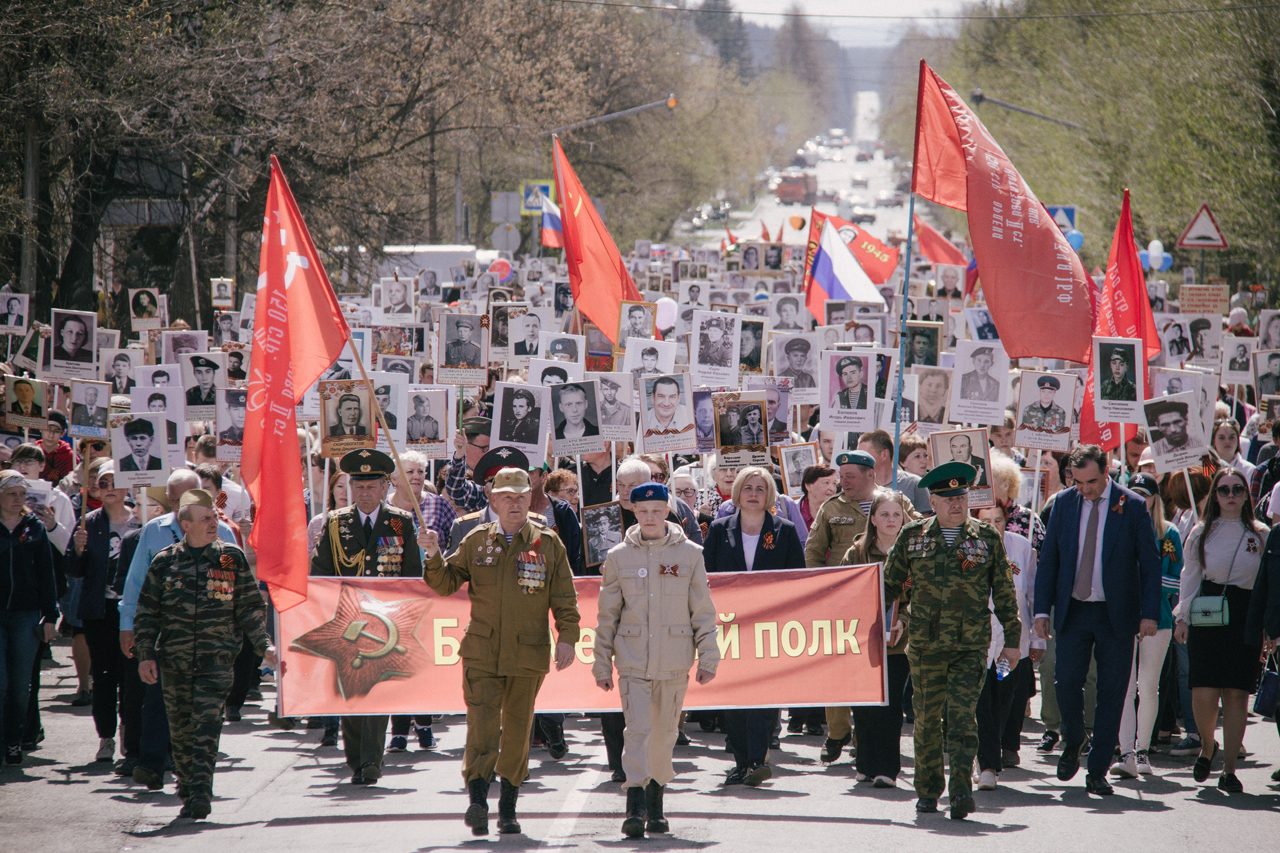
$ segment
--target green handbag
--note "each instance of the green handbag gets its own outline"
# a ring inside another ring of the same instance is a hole
[[[1190,607],[1190,625],[1194,627],[1221,627],[1229,625],[1229,606],[1225,595],[1203,595],[1193,598]]]

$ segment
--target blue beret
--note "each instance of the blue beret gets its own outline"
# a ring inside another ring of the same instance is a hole
[[[658,501],[667,502],[669,498],[669,492],[666,485],[655,482],[647,482],[632,489],[628,499],[633,503],[652,501]]]
[[[848,464],[859,465],[868,468],[875,468],[875,459],[868,452],[859,450],[853,450],[851,451],[843,451],[837,454],[835,458],[836,465],[840,466]]]

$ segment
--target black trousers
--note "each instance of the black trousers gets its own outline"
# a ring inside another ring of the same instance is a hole
[[[1025,710],[1027,703],[1035,693],[1035,677],[1034,666],[1028,658],[1021,661],[1018,667],[1013,670],[1007,678],[1016,679],[1010,712],[1002,734],[1002,749],[1016,751],[1020,749],[1022,729],[1026,718]]]
[[[765,762],[769,748],[770,739],[779,718],[779,709],[734,709],[723,711],[725,728],[737,767],[744,767]]]
[[[896,779],[901,770],[901,732],[904,718],[903,701],[905,687],[910,675],[910,667],[905,654],[889,654],[886,658],[888,685],[888,705],[884,707],[853,707],[852,712],[854,739],[856,745],[855,770],[870,777],[883,776]]]
[[[1001,750],[1005,748],[1017,749],[1016,745],[1012,747],[1005,747],[1005,736],[1011,715],[1016,714],[1019,719],[1023,716],[1026,699],[1025,677],[1033,671],[1030,658],[1023,658],[1002,682],[997,679],[994,664],[990,666],[976,708],[979,740],[977,757],[980,770],[991,770],[998,773],[1003,770]]]
[[[608,712],[600,714],[601,728],[605,744],[608,764],[611,771],[623,769],[622,758],[624,741],[625,721],[623,712]]]
[[[114,738],[117,731],[117,718],[124,729],[122,706],[123,693],[122,682],[125,659],[120,649],[118,600],[108,599],[104,601],[104,612],[102,618],[84,619],[84,630],[91,657],[91,670],[93,693],[93,703],[92,707],[95,726],[99,738]]]
[[[138,759],[141,754],[142,711],[145,694],[145,686],[141,681],[138,674],[138,663],[136,658],[126,658],[121,655],[120,710],[121,734],[123,745],[123,754],[127,757]],[[118,633],[115,642],[119,644]]]
[[[246,640],[242,645],[233,666],[233,680],[231,690],[227,699],[227,707],[236,708],[242,707],[250,690],[260,686],[261,678],[260,667],[263,659],[255,653],[251,644]]]

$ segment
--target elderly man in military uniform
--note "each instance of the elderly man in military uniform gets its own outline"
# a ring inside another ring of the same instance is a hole
[[[162,674],[162,692],[169,725],[172,757],[184,805],[179,816],[202,820],[211,810],[212,780],[222,724],[223,709],[232,684],[234,661],[246,639],[256,654],[272,659],[265,621],[266,606],[251,568],[241,549],[219,540],[219,523],[212,496],[203,489],[192,489],[181,495],[177,517],[184,538],[159,552],[150,563],[140,594],[134,625],[134,648],[142,683],[155,684]]]
[[[1019,426],[1026,427],[1048,432],[1061,432],[1070,428],[1066,411],[1055,403],[1055,396],[1060,388],[1060,380],[1053,376],[1041,376],[1036,380],[1040,398],[1038,403],[1033,403],[1024,408]]]
[[[865,364],[862,358],[850,356],[846,356],[839,359],[836,364],[836,371],[843,388],[838,392],[835,402],[837,408],[848,410],[861,410],[867,408],[867,387],[864,381],[865,371]]]
[[[226,392],[225,398],[230,424],[218,433],[219,444],[241,444],[244,439],[244,426],[246,414],[246,391],[233,389]]]
[[[311,559],[310,573],[315,576],[366,577],[419,577],[422,571],[421,555],[416,539],[414,515],[386,502],[389,476],[396,470],[390,457],[374,449],[359,449],[346,453],[340,461],[340,470],[350,476],[351,505],[328,513]],[[344,716],[341,723],[346,763],[353,772],[352,783],[359,785],[373,784],[381,777],[388,715]]]
[[[994,527],[968,516],[968,490],[974,479],[975,471],[964,463],[948,462],[931,469],[919,484],[929,490],[933,517],[905,524],[886,560],[884,574],[886,601],[892,602],[902,597],[910,616],[911,640],[907,650],[914,692],[915,725],[914,729],[916,812],[935,813],[944,787],[943,744],[950,746],[950,818],[963,819],[975,810],[971,778],[978,744],[976,707],[986,674],[988,649],[991,639],[991,605],[1004,630],[1005,646],[1000,656],[1010,667],[1018,665],[1021,625],[1011,569],[1000,534]]]
[[[998,401],[1000,393],[999,382],[989,374],[994,362],[993,347],[984,346],[973,349],[972,356],[973,370],[961,374],[961,398],[967,400],[978,400],[992,402]]]
[[[536,414],[536,401],[532,393],[526,389],[519,388],[510,391],[508,406],[500,425],[499,437],[501,441],[523,444],[536,444],[538,440],[539,420]]]
[[[1109,375],[1101,384],[1100,393],[1101,399],[1113,401],[1137,401],[1137,392],[1134,382],[1128,378],[1129,361],[1124,351],[1118,348],[1112,351],[1109,360]]]
[[[501,781],[498,828],[500,833],[520,833],[515,809],[520,785],[527,776],[534,702],[552,657],[547,614],[553,616],[557,636],[555,659],[558,671],[571,665],[579,635],[579,617],[569,561],[563,544],[554,532],[529,517],[532,488],[527,470],[506,467],[496,474],[490,495],[497,521],[477,526],[445,560],[434,531],[425,531],[422,544],[427,557],[425,581],[437,593],[450,596],[467,583],[472,615],[460,649],[463,666],[463,693],[467,708],[467,732],[462,771],[470,802],[464,820],[476,835],[488,834],[488,793],[495,771]]]
[[[196,385],[185,390],[186,404],[189,406],[214,406],[216,402],[215,375],[220,368],[218,363],[204,356],[197,355],[191,358],[190,362]]]
[[[464,367],[477,368],[481,366],[481,348],[471,341],[475,328],[475,321],[469,317],[459,317],[454,322],[455,339],[448,342],[445,353],[444,364],[450,367]]]
[[[716,637],[716,612],[709,589],[701,548],[687,539],[679,525],[669,521],[668,487],[651,481],[631,490],[629,497],[637,523],[630,528],[623,543],[610,550],[602,566],[593,672],[598,687],[609,692],[613,686],[613,671],[617,669],[625,726],[622,762],[626,775],[627,811],[622,830],[630,838],[669,831],[663,811],[664,789],[675,775],[671,758],[679,731],[680,713],[696,651],[698,684],[713,680],[720,658]]]
[[[811,349],[810,342],[802,338],[793,338],[784,345],[784,353],[788,366],[777,374],[780,376],[792,379],[792,388],[817,388],[817,384],[811,372],[805,368]]]

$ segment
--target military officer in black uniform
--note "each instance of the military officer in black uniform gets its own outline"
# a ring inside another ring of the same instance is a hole
[[[321,534],[311,558],[311,574],[317,576],[375,577],[422,577],[422,563],[413,515],[386,502],[389,477],[395,470],[392,458],[372,448],[348,452],[339,463],[341,471],[350,475],[353,504],[328,513]],[[353,772],[352,783],[359,785],[373,784],[381,777],[388,715],[342,717],[343,745],[347,763]]]
[[[186,404],[190,406],[214,406],[216,401],[215,376],[220,367],[218,363],[204,356],[196,355],[191,359],[191,363],[196,385],[185,390]]]

